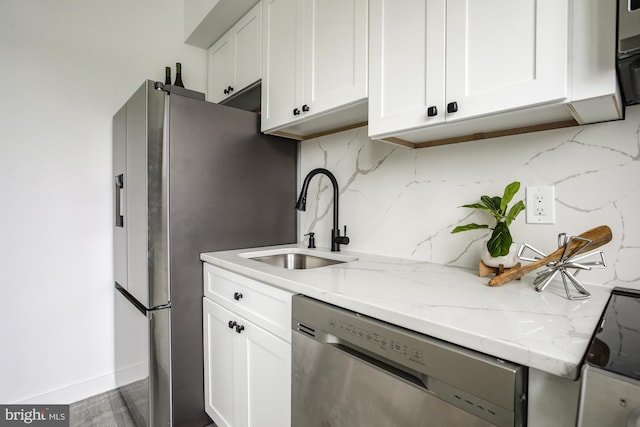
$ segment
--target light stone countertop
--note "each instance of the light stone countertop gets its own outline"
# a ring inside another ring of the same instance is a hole
[[[566,378],[576,379],[589,342],[610,294],[612,288],[595,285],[584,285],[592,295],[588,300],[568,300],[561,282],[551,284],[542,292],[536,292],[529,277],[508,283],[500,287],[488,287],[488,277],[480,278],[475,270],[396,258],[378,256],[342,250],[338,255],[356,257],[356,261],[307,270],[289,270],[242,257],[240,254],[272,249],[295,248],[306,251],[306,245],[296,244],[205,253],[201,254],[201,259],[206,262],[288,291],[298,293],[465,347]],[[320,255],[332,256],[328,249],[310,249]]]

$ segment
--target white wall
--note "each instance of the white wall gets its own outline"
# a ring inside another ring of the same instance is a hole
[[[188,88],[204,92],[206,88],[206,52],[183,44],[183,2],[172,0],[121,0],[99,1],[71,0],[0,0],[0,178],[2,193],[0,203],[0,402],[41,401],[47,403],[69,403],[113,387],[113,326],[111,127],[112,116],[145,79],[164,80],[164,66],[182,62],[183,80]]]
[[[488,223],[488,216],[458,206],[479,201],[481,195],[501,195],[505,185],[518,179],[524,188],[529,185],[555,185],[557,222],[552,225],[525,224],[525,213],[520,214],[511,229],[515,241],[528,243],[548,254],[557,248],[557,234],[563,232],[574,235],[601,224],[609,225],[613,232],[613,241],[604,247],[608,267],[604,270],[581,273],[579,277],[588,282],[640,288],[640,113],[640,105],[627,108],[627,120],[415,150],[401,148],[367,138],[367,127],[303,142],[301,146],[301,176],[316,167],[326,167],[336,175],[340,188],[340,226],[347,225],[351,243],[344,250],[353,250],[445,264],[478,267],[480,240],[488,234],[482,231],[471,231],[453,235],[449,232],[457,225],[473,222]],[[332,193],[328,179],[315,177],[310,186],[306,213],[301,214],[299,223],[301,235],[310,231],[316,232],[318,246],[328,247],[331,227]],[[515,200],[525,197],[525,191],[521,189]]]

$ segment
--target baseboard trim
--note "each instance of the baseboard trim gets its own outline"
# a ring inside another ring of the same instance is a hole
[[[141,365],[128,368],[118,372],[111,373],[45,393],[14,403],[17,404],[71,404],[90,397],[113,390],[117,387],[116,376],[117,375],[121,384],[133,381],[146,375],[146,366]]]

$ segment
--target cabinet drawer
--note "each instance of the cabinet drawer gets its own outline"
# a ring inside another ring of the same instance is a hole
[[[255,323],[270,332],[286,341],[291,343],[291,299],[292,293],[276,288],[272,286],[206,263],[204,263],[204,295],[233,312]]]

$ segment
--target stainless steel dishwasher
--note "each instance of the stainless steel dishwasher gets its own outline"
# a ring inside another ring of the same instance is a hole
[[[425,426],[526,426],[526,392],[527,368],[460,347],[297,294],[293,299],[292,328],[292,427]]]

